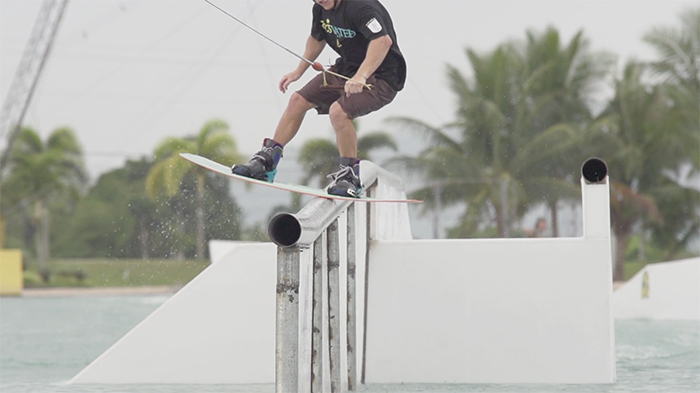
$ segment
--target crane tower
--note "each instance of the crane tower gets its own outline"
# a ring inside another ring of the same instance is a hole
[[[40,9],[31,34],[0,112],[0,149],[2,153],[0,160],[0,178],[3,173],[15,139],[21,128],[22,122],[28,107],[41,72],[49,53],[65,9],[69,0],[44,0]]]

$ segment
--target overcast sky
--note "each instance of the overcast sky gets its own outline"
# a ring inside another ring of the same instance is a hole
[[[297,59],[251,32],[202,0],[70,0],[50,57],[24,121],[45,136],[59,126],[69,125],[76,131],[82,143],[93,180],[103,171],[121,166],[125,159],[150,154],[163,137],[194,135],[206,121],[217,118],[227,121],[244,155],[256,152],[264,136],[271,136],[289,95],[276,90],[280,76],[296,67]],[[402,132],[382,122],[389,116],[412,116],[438,126],[450,121],[455,108],[445,80],[445,64],[449,63],[468,71],[464,48],[487,51],[508,40],[524,38],[527,29],[542,31],[549,26],[557,28],[567,43],[578,30],[583,30],[594,51],[609,51],[619,56],[620,65],[630,59],[654,59],[654,53],[641,39],[653,26],[678,26],[678,14],[698,1],[665,0],[653,1],[555,1],[383,0],[392,15],[400,44],[408,62],[408,83],[390,106],[361,120],[362,131],[385,129],[402,140]],[[309,0],[213,0],[216,4],[300,55],[310,28],[311,4]],[[0,98],[4,100],[38,13],[41,0],[0,0]],[[304,138],[333,135],[327,118],[310,113],[292,147],[299,147]],[[328,49],[318,60],[327,65],[336,57]],[[299,88],[314,74],[311,70],[291,88]]]
[[[219,118],[228,122],[241,150],[246,156],[258,151],[262,137],[271,136],[289,97],[276,90],[280,77],[297,66],[297,59],[234,21],[202,0],[70,0],[49,58],[23,123],[37,130],[44,138],[55,128],[68,125],[76,131],[86,153],[86,160],[93,182],[102,172],[121,167],[126,159],[150,155],[163,137],[194,135],[209,120]],[[410,116],[437,126],[453,120],[454,99],[446,84],[445,65],[450,63],[469,73],[464,48],[488,51],[509,40],[523,40],[528,29],[540,32],[553,25],[567,43],[577,31],[583,30],[592,50],[617,54],[620,67],[629,59],[652,60],[656,54],[641,39],[654,26],[677,26],[679,13],[699,2],[683,0],[631,1],[523,0],[382,0],[392,15],[400,46],[408,62],[407,86],[388,107],[361,119],[361,132],[384,130],[392,133],[404,151],[421,148],[420,138],[383,122],[390,116]],[[224,9],[292,51],[302,54],[311,23],[311,0],[211,0]],[[42,4],[40,0],[0,0],[0,98],[4,101]],[[232,182],[232,188],[249,224],[266,220],[270,207],[289,202],[289,194],[261,188],[243,189]],[[298,182],[299,171],[293,152],[307,137],[334,137],[327,118],[311,112],[307,116],[298,137],[289,146],[277,178],[285,182]],[[417,209],[412,209],[413,236],[424,238],[433,236],[429,217],[417,217]],[[562,234],[570,237],[581,233],[579,224],[573,218]],[[441,228],[449,227],[460,212],[444,213]],[[298,89],[315,74],[311,70],[290,88]],[[328,49],[318,59],[326,65],[336,58]],[[601,101],[611,93],[609,89],[601,90]]]

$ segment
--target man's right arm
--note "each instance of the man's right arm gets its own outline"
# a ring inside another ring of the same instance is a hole
[[[315,61],[322,52],[326,45],[326,41],[320,41],[316,39],[310,35],[307,39],[306,45],[304,53],[304,58],[311,61]],[[302,75],[310,65],[310,64],[304,61],[300,61],[300,63],[297,69],[302,71]]]
[[[301,60],[295,70],[283,76],[279,84],[279,88],[282,93],[286,92],[289,85],[300,78],[308,68],[310,65],[308,62]],[[317,40],[312,36],[310,35],[307,40],[303,57],[312,62],[316,60],[323,50],[325,48],[326,42]]]

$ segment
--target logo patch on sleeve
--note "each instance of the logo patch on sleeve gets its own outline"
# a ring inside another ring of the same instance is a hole
[[[372,33],[377,33],[381,31],[382,31],[382,27],[378,20],[376,18],[372,18],[366,25]]]

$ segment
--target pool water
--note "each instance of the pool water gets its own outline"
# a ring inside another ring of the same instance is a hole
[[[0,393],[47,392],[161,392],[166,393],[191,392],[274,392],[274,384],[256,385],[67,385],[69,380],[170,297],[169,296],[91,296],[44,298],[0,298]],[[665,321],[617,320],[615,324],[617,368],[617,383],[601,385],[468,385],[408,384],[386,385],[379,384],[361,385],[357,390],[368,392],[566,392],[700,392],[700,321]]]

